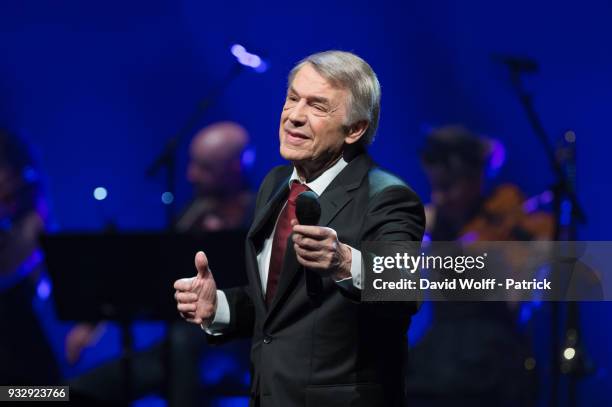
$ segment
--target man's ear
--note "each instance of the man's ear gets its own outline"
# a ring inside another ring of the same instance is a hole
[[[369,126],[369,122],[366,120],[362,120],[350,125],[347,129],[347,133],[345,137],[345,143],[351,145],[349,144],[354,144],[358,142],[364,134]]]

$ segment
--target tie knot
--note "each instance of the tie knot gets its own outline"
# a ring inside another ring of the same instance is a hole
[[[293,204],[295,203],[297,196],[303,192],[304,192],[310,189],[306,185],[297,181],[293,181],[290,187],[290,191],[288,201]]]

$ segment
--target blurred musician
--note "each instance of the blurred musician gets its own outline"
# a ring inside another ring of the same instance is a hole
[[[250,224],[254,207],[254,195],[249,186],[246,174],[249,157],[245,157],[249,142],[249,134],[240,124],[226,121],[212,124],[199,131],[191,141],[186,178],[193,188],[194,197],[179,217],[175,225],[175,231],[187,233],[200,233],[243,228]],[[169,405],[186,406],[195,405],[199,383],[198,363],[204,343],[198,329],[182,323],[172,324],[169,330],[172,347]],[[116,360],[105,364],[70,381],[71,389],[79,392],[82,397],[114,403],[122,400],[122,372],[120,363]],[[163,390],[164,376],[164,355],[163,344],[159,343],[148,350],[135,354],[133,361],[134,377],[132,381],[136,397]],[[104,324],[81,323],[75,326],[68,335],[65,343],[67,359],[70,363],[77,363],[84,349],[92,345],[103,332]],[[245,351],[237,344],[238,352]]]
[[[526,370],[525,361],[529,353],[523,337],[517,330],[515,313],[508,304],[500,302],[439,302],[431,302],[433,320],[430,328],[411,354],[409,382],[410,400],[413,406],[478,405],[524,406],[532,404],[534,395],[533,386],[534,372]],[[436,129],[428,135],[421,156],[422,164],[431,187],[431,203],[426,206],[426,229],[432,241],[454,241],[471,232],[472,225],[483,223],[478,221],[489,207],[490,199],[499,199],[496,192],[490,195],[485,194],[486,171],[492,145],[484,138],[475,135],[462,126],[447,126]],[[480,240],[522,240],[493,226],[493,233],[478,231]]]
[[[191,143],[189,151],[189,162],[187,172],[187,179],[193,187],[194,198],[176,222],[176,231],[188,231],[197,232],[223,230],[248,227],[252,216],[254,201],[254,195],[247,181],[244,164],[249,138],[245,129],[238,124],[231,122],[219,122],[206,127],[196,134]]]
[[[42,329],[36,311],[37,289],[41,281],[42,269],[42,256],[38,247],[38,236],[44,230],[47,213],[40,182],[30,151],[24,142],[6,131],[0,129],[0,328],[0,385],[57,385],[59,380],[59,369],[51,348]]]

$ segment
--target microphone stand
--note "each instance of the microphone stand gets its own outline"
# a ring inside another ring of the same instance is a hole
[[[244,66],[237,62],[222,81],[215,87],[197,104],[195,109],[180,129],[171,137],[167,141],[164,148],[152,162],[146,170],[146,178],[153,178],[160,170],[164,169],[166,174],[166,192],[172,193],[172,200],[166,206],[166,225],[169,230],[173,228],[175,212],[176,180],[176,172],[177,150],[180,145],[181,141],[191,133],[202,117],[208,110],[218,99],[226,89],[239,75],[244,69]]]
[[[554,241],[576,241],[576,225],[586,223],[586,216],[578,201],[571,183],[555,155],[555,151],[538,115],[535,110],[531,96],[523,87],[521,76],[526,71],[514,64],[506,63],[510,72],[511,82],[533,130],[543,147],[552,170],[556,177],[556,182],[552,189],[554,192],[553,205],[555,213]],[[550,407],[556,407],[559,403],[559,392],[561,373],[560,361],[562,353],[559,337],[560,320],[562,303],[558,300],[551,303],[551,343],[552,357],[551,361],[552,375]],[[579,307],[577,302],[570,302],[567,309],[566,334],[566,339],[572,336],[572,343],[578,343],[579,313]],[[576,380],[573,374],[568,390],[570,405],[576,405]],[[569,374],[576,373],[572,371],[563,372]]]

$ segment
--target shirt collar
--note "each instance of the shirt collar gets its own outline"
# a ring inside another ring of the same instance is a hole
[[[308,188],[320,196],[336,177],[348,164],[342,156],[336,163],[326,170],[318,177],[312,181],[305,184]],[[289,181],[289,186],[293,181],[297,181],[303,183],[298,176],[295,166]]]

